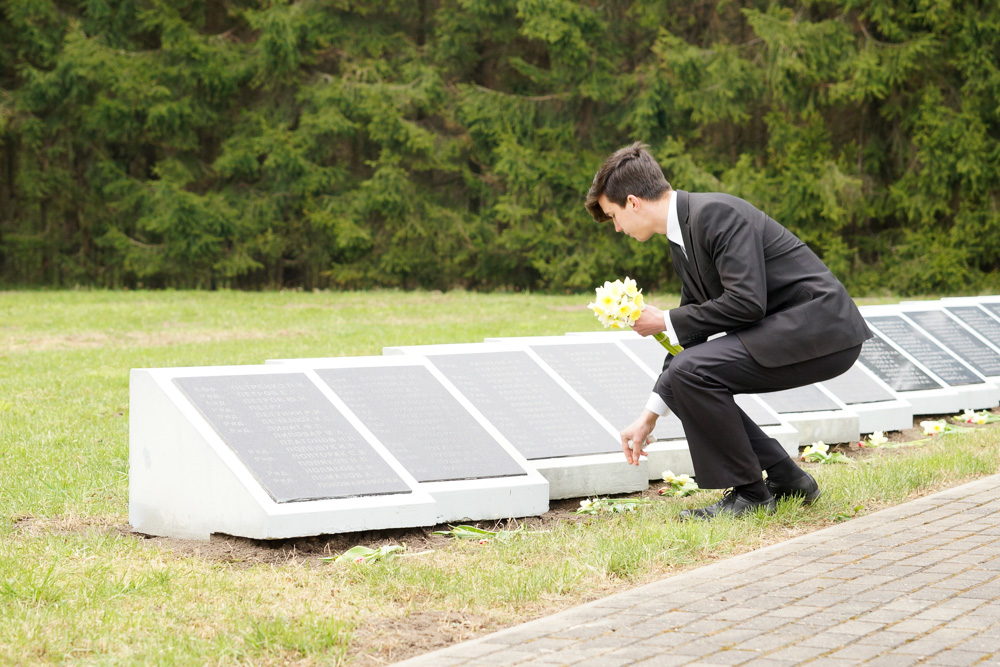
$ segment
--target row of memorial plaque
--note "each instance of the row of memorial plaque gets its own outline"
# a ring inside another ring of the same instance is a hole
[[[644,404],[664,356],[655,341],[637,338],[609,341],[565,339],[565,343],[527,344],[516,350],[484,342],[473,352],[426,354],[427,365],[342,365],[336,368],[313,367],[278,373],[179,377],[174,381],[276,503],[408,492],[409,488],[343,410],[347,409],[418,482],[484,479],[524,474],[524,468],[483,422],[492,427],[527,461],[621,452],[617,431],[632,420]],[[844,405],[890,401],[908,393],[989,384],[989,378],[1000,378],[1000,302],[941,302],[865,312],[876,336],[865,343],[859,360],[877,379],[857,368],[819,388],[812,386],[761,396],[776,413],[835,410]],[[741,397],[740,406],[761,425],[778,423],[775,415],[757,401]],[[671,415],[659,421],[654,436],[664,441],[684,438],[680,422]],[[313,375],[344,404],[338,408],[321,389]]]

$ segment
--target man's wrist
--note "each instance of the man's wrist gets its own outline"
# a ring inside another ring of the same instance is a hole
[[[669,412],[669,408],[660,396],[656,392],[652,392],[647,400],[645,407],[644,416],[648,413],[652,415],[653,423],[660,416],[667,414]]]

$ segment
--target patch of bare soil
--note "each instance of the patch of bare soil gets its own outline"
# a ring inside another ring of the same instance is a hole
[[[408,552],[418,552],[445,548],[452,542],[451,538],[432,534],[450,528],[446,523],[431,527],[379,530],[276,540],[261,540],[214,534],[208,542],[149,536],[144,538],[148,544],[158,546],[179,555],[196,557],[229,564],[238,567],[250,567],[258,565],[278,565],[290,562],[311,562],[320,563],[320,559],[338,555],[355,546],[362,545],[375,549],[387,545],[405,543]],[[558,500],[550,502],[549,512],[539,517],[473,522],[468,524],[490,530],[512,530],[522,527],[528,531],[543,531],[562,523],[582,521],[586,518],[572,513],[579,507],[579,500]],[[656,497],[656,489],[651,487],[646,493]]]
[[[468,640],[494,630],[488,620],[478,615],[463,611],[419,611],[402,618],[380,619],[377,625],[369,624],[361,626],[352,638],[352,647],[365,647],[362,653],[356,655],[359,664],[380,665],[389,664]]]

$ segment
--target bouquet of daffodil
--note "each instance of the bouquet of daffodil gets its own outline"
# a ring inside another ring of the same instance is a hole
[[[868,435],[866,439],[858,443],[861,448],[877,448],[882,447],[888,444],[889,440],[883,431],[875,431]]]
[[[589,304],[588,308],[592,310],[605,328],[622,329],[632,326],[640,316],[644,306],[643,296],[634,279],[627,277],[623,280],[606,281],[603,286],[597,287],[595,301]],[[656,333],[653,337],[672,354],[677,355],[683,348],[678,345],[672,345],[664,333]]]
[[[829,452],[829,446],[820,441],[805,447],[799,457],[804,461],[815,462],[827,464],[840,463],[850,463],[850,459],[844,455],[838,452]]]
[[[663,480],[668,486],[663,487],[658,490],[659,495],[671,495],[675,497],[684,497],[700,490],[697,484],[693,478],[686,474],[675,475],[672,471],[668,470],[663,472]]]
[[[591,500],[590,498],[580,501],[580,506],[573,514],[610,514],[631,512],[642,506],[647,506],[651,504],[650,498],[622,498],[618,499],[606,498],[602,498],[598,496]]]
[[[995,422],[1000,421],[1000,417],[985,410],[979,412],[969,409],[965,409],[962,415],[954,416],[953,420],[959,423],[982,425]]]
[[[963,427],[950,425],[944,420],[936,420],[932,421],[921,421],[920,425],[923,429],[923,434],[928,436],[945,435],[970,430],[969,427]]]

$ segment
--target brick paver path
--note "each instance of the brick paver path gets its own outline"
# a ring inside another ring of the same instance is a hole
[[[1000,475],[996,475],[644,586],[398,664],[408,667],[442,667],[474,665],[569,665],[590,667],[699,665],[834,666],[848,665],[939,666],[1000,665]]]

